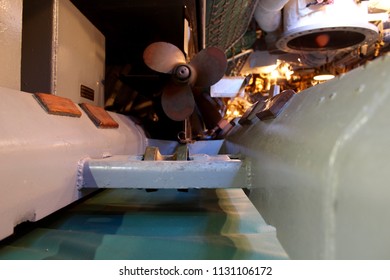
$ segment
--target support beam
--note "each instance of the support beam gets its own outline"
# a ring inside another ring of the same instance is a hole
[[[205,154],[192,156],[190,160],[142,160],[142,157],[132,156],[115,156],[102,159],[87,159],[79,163],[79,172],[78,188],[134,188],[157,189],[222,188],[247,188],[250,184],[250,178],[247,171],[247,165],[240,160],[234,159],[230,159],[227,155],[211,156]]]

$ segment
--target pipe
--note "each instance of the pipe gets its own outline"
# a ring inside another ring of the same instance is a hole
[[[254,15],[256,21],[261,29],[266,32],[273,32],[278,30],[281,25],[282,19],[282,13],[281,11],[285,5],[290,0],[260,0],[256,8]]]
[[[383,23],[383,41],[386,43],[390,43],[390,21],[387,21]]]
[[[353,0],[335,1],[331,4],[325,5],[307,7],[307,0],[293,0],[284,6],[283,15],[284,24],[283,27],[283,34],[276,43],[277,48],[286,52],[298,53],[337,50],[352,48],[364,43],[372,43],[376,41],[378,37],[378,29],[375,25],[368,22],[368,12],[367,3],[362,2],[358,4]]]

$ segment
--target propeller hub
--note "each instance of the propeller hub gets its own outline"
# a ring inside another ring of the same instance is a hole
[[[191,75],[191,70],[189,66],[187,65],[178,65],[174,70],[174,77],[180,82],[187,82],[189,79]]]

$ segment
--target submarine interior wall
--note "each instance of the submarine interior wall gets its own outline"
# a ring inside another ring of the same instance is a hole
[[[20,90],[21,74],[20,75],[21,67],[20,63],[21,59],[22,24],[22,0],[15,0],[11,1],[1,1],[0,10],[0,46],[1,50],[0,55],[0,62],[2,66],[0,72],[0,87],[5,87],[17,90]]]

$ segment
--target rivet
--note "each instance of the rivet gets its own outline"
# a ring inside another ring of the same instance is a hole
[[[365,87],[365,84],[362,84],[358,87],[357,92],[358,93],[362,93],[365,89],[366,85]]]
[[[334,100],[336,98],[337,94],[338,93],[334,92],[331,94],[330,93],[330,97],[329,95],[330,100]]]

